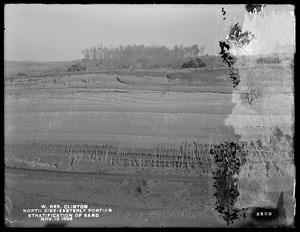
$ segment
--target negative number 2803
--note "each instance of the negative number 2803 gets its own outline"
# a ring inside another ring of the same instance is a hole
[[[256,212],[256,216],[272,216],[272,212],[268,211],[270,212]]]

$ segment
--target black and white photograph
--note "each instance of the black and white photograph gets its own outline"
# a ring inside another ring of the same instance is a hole
[[[296,188],[294,148],[295,107],[294,102],[294,63],[296,51],[295,5],[248,4],[4,4],[4,227],[23,228],[65,227],[80,228],[295,228]]]

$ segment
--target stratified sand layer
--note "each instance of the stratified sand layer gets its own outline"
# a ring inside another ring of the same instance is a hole
[[[277,170],[280,159],[270,159],[274,149],[267,143],[262,143],[257,140],[241,140],[241,133],[237,134],[237,127],[226,124],[237,104],[233,99],[231,83],[229,77],[224,77],[222,69],[216,76],[220,82],[204,83],[194,78],[190,79],[167,79],[163,77],[136,77],[98,73],[42,76],[19,78],[6,78],[5,85],[5,167],[33,170],[75,173],[82,173],[156,176],[160,178],[167,177],[210,178],[207,183],[211,196],[213,191],[212,171],[215,165],[210,151],[220,144],[227,142],[234,142],[240,144],[249,159],[240,174],[240,178],[248,178],[254,173],[247,170],[254,170],[256,166],[268,161],[270,169],[266,168],[262,175],[270,175],[268,187],[264,193],[270,195],[265,203],[275,205],[278,199],[277,193],[284,188],[287,192],[292,192],[291,181],[282,168],[283,172]],[[257,120],[259,124],[247,125],[250,127],[261,128],[254,137],[265,135],[274,130],[274,124],[263,124],[260,117],[267,112],[266,108],[257,106],[255,114],[251,114],[251,109],[235,117],[236,124],[240,121],[246,121],[249,117],[253,120]],[[275,119],[281,129],[288,128],[289,118],[285,111],[276,111],[271,105],[268,117]],[[192,211],[186,212],[184,217],[190,219],[200,217],[201,207],[210,207],[210,217],[214,217],[212,203],[214,199],[210,197],[210,206],[203,204],[193,206],[198,213],[196,216],[187,216]],[[250,193],[254,188],[242,181],[240,188]],[[149,209],[162,199],[161,195],[149,203],[144,209]],[[282,149],[287,157],[292,157],[292,151]],[[127,213],[132,216],[126,204],[123,216]],[[159,210],[152,215],[159,215],[164,212]],[[241,131],[247,131],[247,127],[242,127]],[[174,207],[172,215],[177,214]],[[72,197],[68,201],[72,201],[76,198]],[[50,194],[53,199],[59,199]],[[258,102],[253,100],[254,106]],[[288,184],[283,187],[283,182]],[[48,185],[47,181],[43,184]]]
[[[209,152],[210,145],[237,140],[231,127],[224,125],[224,121],[233,107],[231,100],[231,87],[221,82],[220,86],[215,85],[205,86],[195,79],[187,80],[167,80],[162,77],[141,77],[119,76],[104,74],[87,74],[81,75],[37,77],[24,79],[16,78],[7,81],[5,101],[6,164],[10,166],[68,171],[95,172],[131,174],[143,171],[150,173],[193,175],[207,175],[211,159]]]

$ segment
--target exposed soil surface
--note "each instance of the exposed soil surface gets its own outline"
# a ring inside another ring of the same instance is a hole
[[[213,171],[215,167],[211,150],[226,142],[239,143],[247,154],[259,153],[264,157],[273,151],[267,146],[239,141],[239,136],[235,134],[233,127],[226,125],[225,121],[231,113],[234,106],[232,102],[232,88],[227,69],[185,72],[173,72],[166,77],[166,73],[129,73],[119,72],[65,73],[5,78],[5,192],[7,199],[7,224],[14,226],[46,226],[47,222],[41,222],[40,218],[28,218],[28,214],[22,212],[23,209],[40,209],[42,205],[87,205],[91,208],[111,208],[112,212],[102,213],[96,218],[76,218],[72,221],[62,222],[65,226],[187,226],[222,227],[227,225],[214,209],[215,200],[213,196]],[[270,191],[270,201],[276,205],[280,191],[275,188]],[[213,79],[208,79],[203,77],[205,71]],[[231,226],[239,226],[240,221]]]

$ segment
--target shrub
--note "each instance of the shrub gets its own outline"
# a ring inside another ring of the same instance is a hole
[[[86,71],[87,67],[85,64],[77,63],[72,65],[68,68],[69,73],[70,72],[75,71]]]
[[[257,64],[261,64],[264,63],[268,64],[273,63],[279,63],[281,62],[279,58],[280,57],[260,57],[262,58],[258,58],[256,61]]]
[[[18,76],[28,76],[28,74],[26,73],[20,72],[19,71]]]
[[[245,210],[240,210],[235,208],[234,206],[237,201],[239,195],[238,184],[238,180],[234,175],[238,175],[241,169],[242,165],[244,165],[246,161],[246,157],[247,153],[243,151],[243,147],[233,142],[228,143],[226,142],[216,146],[210,150],[210,154],[213,156],[215,167],[214,166],[213,176],[214,182],[213,186],[215,189],[213,195],[216,199],[215,208],[220,214],[227,223],[227,225],[243,217],[245,218]]]
[[[248,105],[252,105],[252,102],[255,100],[262,98],[263,94],[263,90],[262,87],[256,86],[252,86],[254,87],[251,87],[249,92],[243,93],[242,92],[240,96],[243,103],[243,104]]]
[[[207,65],[199,58],[194,58],[196,59],[192,59],[184,63],[183,62],[182,68],[199,68],[204,67]]]

